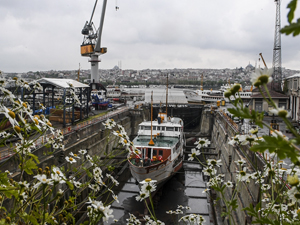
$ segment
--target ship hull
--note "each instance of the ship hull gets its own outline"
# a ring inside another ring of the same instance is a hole
[[[138,183],[148,178],[150,178],[157,181],[157,186],[160,187],[169,179],[173,176],[182,168],[183,162],[182,158],[183,157],[179,156],[178,160],[175,160],[176,162],[169,161],[155,165],[147,167],[142,167],[134,166],[129,160],[130,166],[130,170],[132,175]]]

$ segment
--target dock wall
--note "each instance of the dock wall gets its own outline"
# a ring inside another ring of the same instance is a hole
[[[65,148],[55,151],[51,148],[43,147],[38,147],[35,151],[31,152],[37,156],[40,162],[41,163],[37,166],[45,171],[46,165],[50,168],[53,166],[68,168],[65,157],[71,152],[78,155],[78,151],[85,148],[91,157],[97,156],[100,157],[104,157],[105,153],[109,153],[118,143],[115,139],[116,138],[111,132],[111,130],[105,130],[105,126],[103,124],[107,118],[102,118],[104,120],[98,119],[84,126],[76,126],[65,129],[64,142]],[[149,117],[147,110],[141,109],[126,109],[128,110],[123,110],[119,113],[113,113],[108,118],[113,119],[118,124],[123,126],[129,136],[135,135],[137,132],[139,122],[140,123]],[[30,181],[34,178],[26,174],[21,174],[20,170],[18,166],[19,164],[18,160],[8,160],[7,163],[3,164],[2,168],[5,172],[6,169],[13,173],[12,177],[15,180],[20,180],[21,175],[26,181]],[[71,165],[78,168],[83,162],[83,158],[79,159],[76,159],[76,163]],[[110,159],[109,164],[108,165],[125,160],[125,156],[121,159]],[[79,200],[83,201],[88,195],[88,191],[82,192]],[[79,179],[82,183],[88,180],[86,173]],[[69,187],[65,184],[60,184],[55,188],[65,189]],[[122,167],[116,167],[113,173],[117,174]],[[11,206],[12,202],[8,201],[4,203],[8,208]],[[66,198],[67,199],[70,193],[65,192]],[[102,168],[104,172],[106,168]]]
[[[210,151],[218,154],[217,159],[222,159],[222,164],[217,173],[225,174],[224,182],[231,181],[236,187],[237,175],[240,169],[234,161],[242,159],[247,162],[247,173],[252,173],[256,171],[255,167],[262,171],[264,164],[258,155],[249,150],[249,146],[244,146],[241,148],[237,146],[228,145],[228,141],[237,134],[239,133],[238,125],[229,119],[220,111],[216,111],[204,110],[201,123],[201,133],[211,133],[211,147],[216,148]],[[233,214],[236,224],[251,224],[251,217],[242,209],[252,204],[255,207],[259,200],[259,187],[250,179],[250,183],[242,182],[238,183],[237,199],[238,208],[236,210]],[[228,224],[227,218],[221,218],[220,212],[227,211],[224,203],[219,201],[215,204],[219,207],[214,211],[219,212],[216,216],[220,218],[217,224]],[[232,198],[234,188],[230,189],[228,187],[225,195],[228,200]],[[215,200],[219,194],[212,190],[211,194]]]

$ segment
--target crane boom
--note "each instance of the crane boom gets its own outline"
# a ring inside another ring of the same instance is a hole
[[[266,68],[268,69],[267,65],[266,64],[262,55],[262,53],[259,53],[260,56]]]
[[[96,8],[98,1],[99,0],[95,0],[95,2],[89,23],[87,20],[82,30],[82,34],[84,35],[83,43],[81,45],[81,55],[90,57],[89,63],[90,61],[91,65],[91,82],[93,83],[97,83],[99,82],[98,73],[99,64],[100,60],[98,59],[99,55],[104,54],[107,52],[107,48],[102,48],[101,45],[101,39],[103,27],[106,8],[107,2],[107,0],[103,0],[102,13],[101,12],[100,23],[99,28],[96,30],[92,21]]]
[[[102,13],[101,12],[100,25],[98,31],[98,38],[96,43],[95,52],[101,52],[101,39],[103,27],[105,14],[106,8],[107,0],[103,0]]]

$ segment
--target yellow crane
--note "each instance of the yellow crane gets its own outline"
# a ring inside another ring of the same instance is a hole
[[[260,56],[266,68],[268,69],[267,65],[266,64],[262,55],[262,53],[259,53]]]
[[[203,73],[201,76],[201,88],[200,88],[202,92],[203,90]]]

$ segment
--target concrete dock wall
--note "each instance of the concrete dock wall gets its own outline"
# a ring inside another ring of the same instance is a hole
[[[218,157],[216,159],[222,159],[222,166],[219,168],[218,173],[225,174],[224,182],[229,181],[233,182],[234,186],[238,185],[238,190],[235,194],[237,198],[238,208],[233,214],[236,224],[251,224],[251,218],[243,209],[251,204],[255,206],[259,200],[259,187],[250,179],[250,183],[240,182],[237,184],[236,177],[240,169],[234,161],[244,159],[247,163],[247,173],[253,173],[258,168],[259,170],[263,168],[264,164],[257,155],[249,150],[249,146],[243,146],[241,147],[229,145],[228,141],[238,133],[238,126],[226,117],[222,112],[218,111],[211,112],[209,109],[203,112],[201,124],[201,133],[211,133],[211,147],[216,148],[210,152],[218,153]],[[216,211],[222,212],[227,210],[224,203],[218,201],[218,208]],[[228,200],[232,198],[234,188],[230,189],[228,187],[225,195]],[[221,218],[219,214],[220,219],[217,224],[228,224],[227,218]],[[217,197],[218,193],[211,191],[212,196]]]

